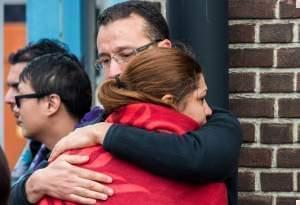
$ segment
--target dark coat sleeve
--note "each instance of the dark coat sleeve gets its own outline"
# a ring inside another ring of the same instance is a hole
[[[133,163],[147,170],[159,175],[185,181],[200,182],[220,180],[224,180],[233,175],[236,170],[242,138],[240,125],[237,119],[227,111],[219,108],[215,108],[211,117],[205,125],[196,131],[190,132],[182,136],[171,134],[151,132],[145,130],[122,125],[113,125],[109,130],[104,141],[104,148],[108,151],[117,156]]]
[[[25,174],[11,187],[9,199],[9,205],[32,205],[27,199],[25,187],[25,185],[28,179],[32,174],[32,173],[38,169],[44,168],[48,165],[48,161],[46,160],[44,160],[38,165],[34,171],[29,171]]]
[[[25,184],[28,178],[30,177],[32,173],[29,173],[21,178],[18,182],[14,184],[11,188],[9,200],[9,205],[30,205],[32,204],[28,202],[26,195],[25,188]]]

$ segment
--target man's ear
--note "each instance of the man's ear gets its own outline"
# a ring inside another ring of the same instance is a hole
[[[170,94],[165,94],[167,95],[164,95],[161,99],[164,103],[174,106],[175,104],[175,100],[174,96]]]
[[[48,96],[47,113],[48,116],[55,115],[53,114],[57,113],[60,108],[62,102],[60,96],[56,94],[52,94]]]
[[[169,39],[165,39],[161,41],[157,44],[159,46],[157,47],[171,48],[172,46],[172,44],[170,40]]]

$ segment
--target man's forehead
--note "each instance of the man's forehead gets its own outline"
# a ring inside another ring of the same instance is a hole
[[[31,85],[30,81],[26,80],[27,81],[20,81],[18,85],[19,90],[22,91],[29,91],[33,90],[31,86]]]
[[[28,63],[26,62],[22,62],[14,64],[13,63],[10,67],[10,70],[18,70],[22,72],[25,67],[26,67]]]
[[[27,63],[23,62],[25,63],[21,62],[23,63],[19,63],[11,65],[9,71],[8,75],[8,79],[6,80],[11,81],[17,82],[19,81],[19,77],[21,73],[24,69],[26,67]]]
[[[122,19],[117,20],[106,25],[100,26],[97,39],[97,45],[99,53],[113,52],[127,48],[134,48],[143,43],[148,43],[149,39],[146,35],[144,29],[144,20],[140,16],[134,15],[129,17]]]
[[[149,27],[146,25],[148,25],[145,19],[141,16],[137,14],[133,13],[132,12],[129,16],[122,18],[117,19],[110,22],[104,25],[100,25],[99,27],[99,31],[102,30],[107,30],[118,31],[126,29],[128,31],[134,30],[138,30],[144,32],[147,27]],[[132,27],[127,27],[127,25],[131,26]]]

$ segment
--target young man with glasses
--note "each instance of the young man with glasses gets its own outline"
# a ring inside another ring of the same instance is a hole
[[[43,167],[47,166],[47,159],[50,151],[59,140],[70,132],[76,127],[80,120],[90,109],[92,98],[90,81],[83,68],[77,58],[73,54],[66,53],[57,53],[47,54],[34,59],[31,63],[26,66],[20,75],[20,81],[18,87],[18,93],[15,97],[15,105],[13,110],[18,113],[17,121],[21,128],[24,136],[28,138],[42,143],[44,153],[41,160],[33,167],[28,169],[26,174],[12,187],[12,193],[10,197],[10,204],[20,204],[25,203],[23,197],[19,198],[15,190],[19,191],[18,187],[22,186],[23,179],[27,178],[34,172]]]
[[[6,82],[8,89],[5,95],[5,103],[10,106],[12,113],[17,120],[19,113],[14,111],[13,108],[15,105],[15,97],[18,93],[19,75],[28,64],[31,61],[35,58],[46,54],[51,53],[66,52],[67,50],[63,44],[57,41],[52,40],[48,39],[42,39],[34,43],[30,43],[26,46],[18,50],[14,53],[11,53],[8,60],[10,64],[10,67]],[[40,146],[40,142],[29,140],[22,153],[13,171],[12,170],[11,184],[13,184],[27,171],[30,166],[33,166],[32,163],[35,157],[38,157],[39,153]]]
[[[237,171],[239,152],[242,139],[240,127],[236,118],[226,111],[221,109],[214,109],[213,114],[204,127],[200,130],[186,134],[180,139],[170,134],[161,134],[147,131],[127,126],[100,123],[75,130],[72,134],[63,139],[53,151],[54,156],[69,148],[78,148],[99,143],[108,151],[149,171],[165,177],[196,183],[203,183],[209,181],[225,181],[228,189],[230,205],[237,204]],[[102,67],[105,78],[111,78],[121,73],[126,68],[126,64],[142,49],[151,49],[152,46],[171,47],[172,43],[169,39],[169,33],[167,24],[160,12],[149,2],[135,1],[128,1],[106,9],[99,18],[99,29],[97,38],[98,56],[98,63]],[[53,197],[85,204],[95,204],[97,199],[105,199],[111,195],[107,184],[101,186],[90,179],[96,178],[92,175],[88,177],[79,175],[76,177],[65,174],[72,173],[73,166],[59,158],[44,169],[40,170],[39,176],[34,174],[26,183],[27,198],[33,203],[38,201],[45,193]],[[76,185],[76,189],[70,190],[63,187],[70,187],[72,183]],[[54,181],[61,181],[55,186]],[[59,166],[62,162],[65,166]]]

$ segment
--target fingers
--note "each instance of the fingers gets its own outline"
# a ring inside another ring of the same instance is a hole
[[[85,169],[84,168],[74,167],[74,169],[73,170],[78,177],[92,181],[104,183],[112,183],[112,177],[109,176],[98,172]]]
[[[54,161],[58,156],[64,152],[69,149],[68,146],[64,145],[68,143],[63,143],[65,142],[65,138],[64,138],[60,140],[54,147],[48,160],[50,162]]]
[[[108,198],[109,197],[105,194],[99,193],[85,189],[77,187],[75,193],[69,195],[69,199],[66,199],[82,204],[95,204],[96,202],[96,200],[107,200]]]
[[[95,199],[91,199],[80,196],[73,194],[71,194],[68,200],[71,201],[75,202],[79,204],[84,204],[91,205],[96,204],[96,200]]]
[[[68,135],[63,138],[57,143],[56,144],[52,150],[51,154],[48,161],[50,162],[54,160],[56,158],[62,153],[68,150],[72,149],[76,149],[89,146],[96,144],[94,141],[93,137],[91,136],[90,132],[93,128],[89,127],[79,128],[77,129],[72,132]]]
[[[84,204],[95,204],[97,199],[98,200],[107,200],[109,196],[113,196],[113,190],[110,188],[104,185],[91,181],[78,178],[76,178],[76,187],[72,187],[72,194],[70,194],[64,199],[66,200],[73,201],[77,203]]]
[[[76,155],[69,155],[65,154],[63,155],[62,155],[52,163],[50,164],[48,168],[53,166],[58,165],[56,169],[59,169],[59,171],[63,171],[61,170],[67,171],[68,175],[68,176],[73,175],[74,175],[83,179],[87,179],[87,180],[99,182],[104,183],[111,183],[113,178],[105,174],[94,171],[79,167],[73,165],[78,165],[86,162],[90,159],[89,158],[88,156]]]
[[[80,195],[85,197],[88,198],[92,198],[96,199],[105,200],[109,197],[107,196],[112,196],[114,192],[110,187],[104,185],[93,181],[85,180],[81,180],[81,182],[80,186],[77,186],[75,191],[76,195]]]

